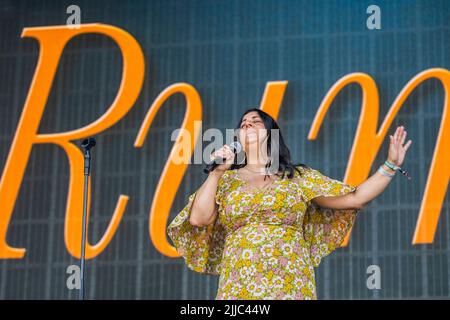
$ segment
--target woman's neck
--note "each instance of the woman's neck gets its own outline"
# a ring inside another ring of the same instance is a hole
[[[262,149],[257,146],[250,146],[248,150],[246,150],[247,163],[246,166],[249,170],[257,172],[264,172],[264,171],[268,162],[267,151]]]

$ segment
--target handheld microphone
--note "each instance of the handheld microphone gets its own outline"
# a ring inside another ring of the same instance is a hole
[[[208,174],[214,170],[215,170],[215,168],[221,164],[225,163],[226,159],[225,158],[215,157],[211,162],[206,165],[203,171],[204,171],[204,173]],[[242,146],[239,142],[235,141],[233,141],[229,146],[231,150],[234,154],[239,153],[242,151]]]

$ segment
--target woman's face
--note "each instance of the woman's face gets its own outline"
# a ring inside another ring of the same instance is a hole
[[[245,114],[240,124],[239,139],[241,143],[245,149],[252,145],[261,145],[266,139],[267,135],[267,131],[264,125],[264,122],[256,111],[252,111],[246,114]]]

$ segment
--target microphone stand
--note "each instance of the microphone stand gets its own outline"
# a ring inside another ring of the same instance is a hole
[[[81,145],[84,149],[84,187],[83,206],[82,229],[82,233],[80,265],[80,283],[79,300],[84,300],[85,296],[84,288],[85,260],[86,234],[87,232],[87,207],[88,191],[88,187],[90,172],[90,166],[91,154],[90,149],[95,146],[96,142],[94,138],[90,138],[84,140]]]

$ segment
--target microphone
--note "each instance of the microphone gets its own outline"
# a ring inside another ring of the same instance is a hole
[[[215,170],[215,168],[221,164],[225,163],[226,159],[224,158],[215,157],[211,162],[206,165],[203,171],[204,171],[204,173],[208,174],[214,170]],[[233,141],[229,146],[231,150],[234,154],[239,153],[242,151],[242,146],[239,142],[235,141]]]
[[[81,254],[80,259],[80,283],[79,300],[85,300],[85,261],[86,260],[85,253],[87,229],[88,193],[89,179],[91,164],[91,150],[96,144],[96,138],[88,138],[82,141],[81,146],[84,150],[84,186],[83,205],[82,228]]]
[[[96,139],[94,138],[90,138],[83,140],[81,144],[81,147],[87,150],[89,150],[95,146],[96,144]]]
[[[88,138],[83,140],[80,146],[84,149],[84,160],[85,158],[84,165],[84,174],[86,175],[90,175],[90,166],[91,154],[91,150],[96,144],[96,139],[94,138]]]

